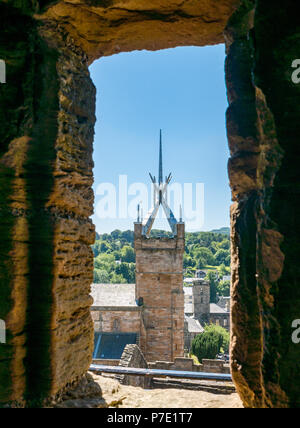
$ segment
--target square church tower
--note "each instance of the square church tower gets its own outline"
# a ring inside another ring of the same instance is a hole
[[[136,257],[136,299],[142,307],[142,324],[140,340],[141,349],[147,361],[173,361],[177,357],[183,357],[184,353],[184,303],[183,280],[183,258],[185,246],[185,226],[181,219],[177,221],[167,203],[167,187],[171,179],[171,173],[163,182],[162,161],[162,144],[160,131],[159,166],[159,175],[158,181],[150,174],[154,189],[154,197],[153,206],[144,221],[140,217],[140,210],[138,206],[138,219],[134,226],[134,242]],[[162,206],[172,231],[172,237],[150,238],[150,232],[160,206]]]
[[[173,361],[177,357],[183,357],[184,353],[184,303],[183,280],[183,257],[185,244],[184,223],[176,224],[177,234],[171,238],[147,238],[142,232],[142,223],[136,222],[134,232],[136,259],[136,296],[143,305],[142,316],[143,327],[140,339],[140,345],[147,361]]]

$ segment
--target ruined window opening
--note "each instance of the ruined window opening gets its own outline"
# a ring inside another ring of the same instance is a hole
[[[135,92],[131,93],[124,82],[124,91],[118,92],[118,85],[111,91],[109,99],[109,107],[112,113],[112,117],[116,116],[120,117],[120,110],[123,117],[118,121],[112,122],[106,128],[106,118],[105,95],[101,94],[106,90],[107,85],[104,80],[97,81],[96,75],[98,67],[95,62],[91,75],[95,84],[96,84],[98,96],[97,101],[97,115],[98,121],[96,125],[96,133],[94,145],[95,153],[94,159],[95,163],[94,174],[95,172],[95,184],[94,188],[96,198],[94,222],[98,233],[100,232],[97,226],[105,223],[105,218],[100,221],[95,218],[99,213],[99,195],[103,197],[103,189],[99,190],[98,186],[100,180],[98,174],[100,170],[103,177],[113,177],[102,171],[110,163],[110,170],[118,171],[114,164],[108,161],[112,158],[118,164],[120,158],[122,158],[123,166],[119,169],[123,177],[129,171],[127,181],[122,177],[122,179],[112,181],[106,190],[108,195],[110,191],[115,201],[111,204],[109,215],[115,215],[115,219],[110,219],[110,224],[111,230],[120,228],[120,222],[118,217],[121,210],[121,215],[125,215],[134,214],[127,225],[128,229],[132,229],[136,211],[131,203],[135,196],[134,191],[137,191],[138,187],[130,189],[131,181],[128,177],[131,172],[137,170],[143,170],[142,175],[148,185],[148,171],[152,169],[148,161],[150,156],[156,167],[157,159],[157,152],[158,140],[154,135],[151,139],[148,137],[140,138],[140,134],[142,126],[138,124],[132,125],[133,121],[132,118],[139,109],[136,107],[147,103],[146,99],[140,100]],[[176,165],[174,154],[179,147],[182,150],[181,155],[186,149],[186,141],[193,137],[189,134],[183,138],[180,145],[175,148],[170,149],[176,136],[172,132],[172,128],[176,128],[176,120],[169,121],[167,129],[159,120],[156,125],[149,119],[153,131],[153,135],[161,127],[166,135],[171,134],[164,142],[164,155],[170,166],[165,167],[172,170],[172,162]],[[227,147],[227,141],[225,129],[225,113],[227,106],[227,100],[224,104],[222,121],[224,128],[224,132],[222,144],[222,149],[226,154],[226,160],[223,165],[223,171],[226,176],[225,182],[228,187],[227,226],[229,221],[230,190],[229,190],[226,166],[229,155]],[[204,152],[209,140],[209,133],[213,134],[215,130],[214,123],[207,132],[206,137],[200,137],[200,144]],[[124,194],[120,195],[120,189],[125,186],[127,192],[126,199],[129,193],[133,198],[127,203],[126,210],[119,207],[122,201],[124,202]],[[218,153],[218,148],[212,155],[214,169],[217,176],[222,169],[217,165]],[[135,105],[127,108],[123,108],[123,98],[129,97],[135,98]],[[202,94],[198,98],[195,104],[195,108],[209,101],[209,97]],[[205,120],[201,116],[194,124],[192,128],[198,130],[204,126]],[[201,175],[205,165],[202,155],[198,153],[199,157],[198,170],[198,175]],[[159,103],[165,103],[166,110],[172,105],[161,93],[158,99]],[[109,58],[103,58],[98,61],[100,67],[101,61],[109,61],[110,59],[114,62],[116,57],[122,56],[131,54],[120,54]],[[195,159],[195,149],[190,151],[190,154],[187,165]],[[172,203],[176,204],[176,195],[172,191],[169,196]],[[129,73],[119,67],[117,69],[120,75],[129,76]],[[184,104],[183,110],[189,108],[188,104],[178,100],[178,104],[180,107]],[[111,323],[112,331],[117,331],[116,319]],[[136,132],[139,136],[138,143],[132,143]],[[120,137],[116,131],[119,127],[123,133]],[[142,218],[145,214],[145,207],[142,206]],[[222,75],[224,81],[224,64],[222,64]],[[128,157],[131,152],[132,161],[128,163]],[[189,175],[189,168],[185,168],[185,175]],[[101,163],[100,169],[98,166],[97,155]],[[149,126],[145,118],[144,128]],[[116,261],[120,266],[122,263],[122,259]],[[167,86],[166,76],[162,75],[162,79],[164,79]],[[224,83],[223,93],[226,94],[225,85]],[[105,282],[114,281],[106,278]],[[195,142],[193,148],[199,147]],[[122,149],[123,144],[126,146],[126,150]],[[149,82],[145,81],[144,85],[149,85]],[[149,206],[151,206],[151,198],[149,198]],[[109,233],[104,228],[103,233]],[[129,132],[131,138],[126,137]],[[186,80],[187,73],[182,81]],[[202,296],[200,302],[204,303]],[[143,144],[144,139],[148,144]],[[171,207],[176,211],[176,206]],[[143,94],[141,88],[139,94]],[[200,51],[203,48],[196,48]],[[104,132],[100,129],[104,127]],[[179,215],[178,211],[179,205],[177,211],[177,216]],[[176,320],[173,325],[176,326]],[[147,149],[149,144],[150,150]],[[135,201],[137,206],[138,200]],[[218,199],[217,195],[214,199]],[[218,211],[217,207],[214,211]],[[202,265],[198,267],[203,268]]]
[[[114,319],[113,324],[113,331],[120,331],[121,327],[120,319]]]

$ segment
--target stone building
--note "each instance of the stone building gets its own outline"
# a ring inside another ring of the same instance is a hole
[[[210,287],[209,282],[202,279],[196,278],[193,284],[193,316],[202,324],[214,324],[219,325],[225,329],[229,330],[230,326],[230,313],[228,303],[228,298],[221,299],[221,303],[224,307],[219,305],[219,299],[217,303],[210,303]]]
[[[185,325],[185,342],[186,344],[190,343],[190,339],[193,335],[193,331],[188,331],[188,328],[197,331],[199,330],[199,326],[203,330],[204,324],[214,324],[219,325],[229,331],[230,327],[230,298],[220,297],[217,303],[210,303],[210,289],[209,282],[197,277],[193,279],[193,285],[184,287],[185,303],[184,312],[186,321],[190,321]],[[189,320],[196,320],[200,324],[196,328],[194,322]]]
[[[145,330],[145,335],[141,337],[140,343],[141,349],[147,361],[154,361],[158,359],[173,361],[175,357],[184,356],[184,340],[183,336],[184,326],[183,264],[183,259],[185,244],[185,226],[181,219],[177,221],[167,202],[167,187],[171,180],[171,173],[163,181],[162,144],[162,135],[160,130],[159,159],[158,180],[150,174],[154,192],[153,206],[144,220],[140,219],[139,208],[137,221],[134,226],[134,244],[136,255],[136,296],[143,305],[143,319]],[[150,233],[160,206],[162,206],[172,232],[172,237],[151,238]]]
[[[226,312],[230,312],[230,302],[231,300],[230,296],[217,296],[218,298],[217,305],[226,310]]]
[[[135,284],[92,284],[91,294],[94,301],[91,310],[92,318],[94,322],[95,340],[93,358],[105,360],[119,360],[126,344],[139,344],[141,333],[143,326],[142,322],[141,307],[137,305],[135,294]]]
[[[209,282],[203,279],[195,278],[193,284],[192,291],[193,289],[193,314],[194,318],[198,319],[201,324],[205,324],[209,323],[210,305],[210,287]]]
[[[217,304],[211,302],[210,306],[209,323],[221,326],[222,327],[229,331],[230,329],[230,312],[225,310]]]
[[[190,351],[192,342],[195,337],[199,334],[203,333],[204,329],[203,327],[198,320],[190,316],[185,315],[184,322],[184,349],[188,352]]]
[[[142,223],[135,223],[135,232],[136,270],[136,294],[143,302],[143,318],[145,325],[145,336],[141,338],[141,349],[148,361],[162,360],[173,361],[175,357],[183,356],[184,350],[183,332],[184,328],[184,310],[183,277],[184,229],[183,223],[177,225],[177,235],[172,238],[148,238],[142,234]]]

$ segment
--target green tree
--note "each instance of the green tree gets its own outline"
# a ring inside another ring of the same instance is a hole
[[[200,363],[202,362],[202,359],[215,359],[216,355],[220,352],[222,344],[222,337],[217,333],[210,331],[204,331],[203,333],[198,335],[193,339],[191,347],[191,351],[193,355],[195,355]]]
[[[214,256],[209,248],[203,247],[197,247],[193,249],[194,258],[197,260],[201,259],[205,260],[205,264],[208,265],[215,265],[215,260]]]
[[[135,282],[135,254],[133,246],[134,236],[134,232],[129,230],[125,231],[115,230],[109,234],[96,234],[96,242],[92,247],[94,254],[94,261],[95,269],[106,271],[109,275],[111,282],[113,274],[120,275],[122,278],[114,276],[115,280],[120,279],[130,282]],[[187,276],[195,276],[195,269],[204,269],[207,265],[218,266],[219,277],[230,273],[230,250],[230,241],[228,236],[221,233],[205,232],[187,232],[185,242],[184,267]],[[163,233],[159,230],[151,230],[151,236],[170,236],[170,232]],[[119,264],[114,262],[120,260],[128,265],[128,269],[125,273],[126,268],[122,267],[124,273],[118,273],[120,270]],[[212,301],[214,301],[215,289],[213,280],[211,286]],[[225,289],[226,284],[222,284],[222,290]]]
[[[212,303],[216,303],[217,297],[217,288],[218,284],[217,273],[214,271],[208,271],[206,278],[209,282],[210,286],[210,302]]]
[[[222,344],[220,350],[223,353],[227,353],[229,352],[230,338],[230,334],[227,330],[222,327],[218,325],[210,324],[207,328],[208,332],[211,328],[211,330],[216,332],[222,336]]]
[[[110,248],[109,249],[109,244],[105,241],[99,240],[98,239],[92,247],[94,253],[94,257],[96,257],[102,252],[108,252]]]
[[[113,231],[112,230],[111,235],[112,239],[116,240],[120,238],[121,238],[122,234],[123,233],[119,230],[117,229]]]
[[[223,263],[219,266],[218,266],[217,270],[219,274],[219,277],[223,277],[223,276],[231,274],[230,273],[230,268],[226,267],[224,263]]]
[[[110,273],[115,270],[115,266],[116,266],[115,260],[113,254],[109,254],[101,253],[94,259],[94,268],[99,270],[103,270],[109,273]]]
[[[184,254],[183,261],[183,267],[186,268],[191,267],[195,267],[196,263],[194,259],[189,255]]]
[[[94,283],[108,283],[110,282],[110,278],[109,274],[106,270],[94,269]]]
[[[106,241],[100,240],[96,242],[96,244],[98,247],[100,253],[108,253],[112,251],[112,247],[110,243]]]
[[[218,265],[224,264],[225,266],[229,266],[230,264],[230,254],[229,250],[221,249],[220,249],[216,252],[215,257],[215,259]]]
[[[135,281],[135,267],[134,263],[124,263],[122,262],[121,264],[117,265],[115,272],[119,275],[122,275],[123,278],[125,278],[127,283],[134,283]]]
[[[121,252],[122,251],[116,250],[111,253],[114,257],[116,261],[119,261],[121,258]]]
[[[135,269],[135,263],[130,263],[129,266],[129,276],[130,274],[129,281],[127,282],[131,283],[135,283],[136,282]]]
[[[230,243],[229,239],[224,239],[224,240],[217,244],[217,246],[219,249],[223,249],[228,250],[230,249]]]
[[[122,240],[124,240],[126,242],[133,244],[134,240],[134,232],[130,230],[128,230],[123,232],[122,233]]]
[[[128,263],[135,262],[135,253],[134,249],[130,246],[128,245],[124,245],[121,251],[121,258],[122,262],[126,262]]]
[[[217,291],[220,296],[223,296],[228,297],[230,294],[230,281],[226,280],[226,281],[221,280],[217,286]]]
[[[197,269],[201,269],[205,267],[207,264],[207,260],[204,258],[201,257],[197,259]]]
[[[121,274],[117,274],[114,272],[113,272],[110,279],[110,282],[116,284],[122,284],[127,283],[127,281]]]
[[[230,253],[229,253],[225,260],[225,262],[226,266],[230,267],[231,261],[231,257]]]
[[[229,333],[224,329],[222,327],[211,324],[204,327],[204,332],[198,335],[194,338],[192,342],[191,349],[192,354],[196,356],[201,363],[203,359],[214,359],[218,353],[222,350],[227,353],[229,346]]]

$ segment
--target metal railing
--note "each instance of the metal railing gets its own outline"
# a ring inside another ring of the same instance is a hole
[[[168,377],[173,378],[189,379],[202,380],[209,380],[227,382],[232,382],[232,378],[230,374],[215,373],[197,372],[188,371],[168,370],[151,369],[141,368],[135,368],[119,366],[113,366],[92,364],[90,367],[90,371],[97,373],[105,373],[125,375],[138,376],[142,376],[156,378],[164,378]]]

